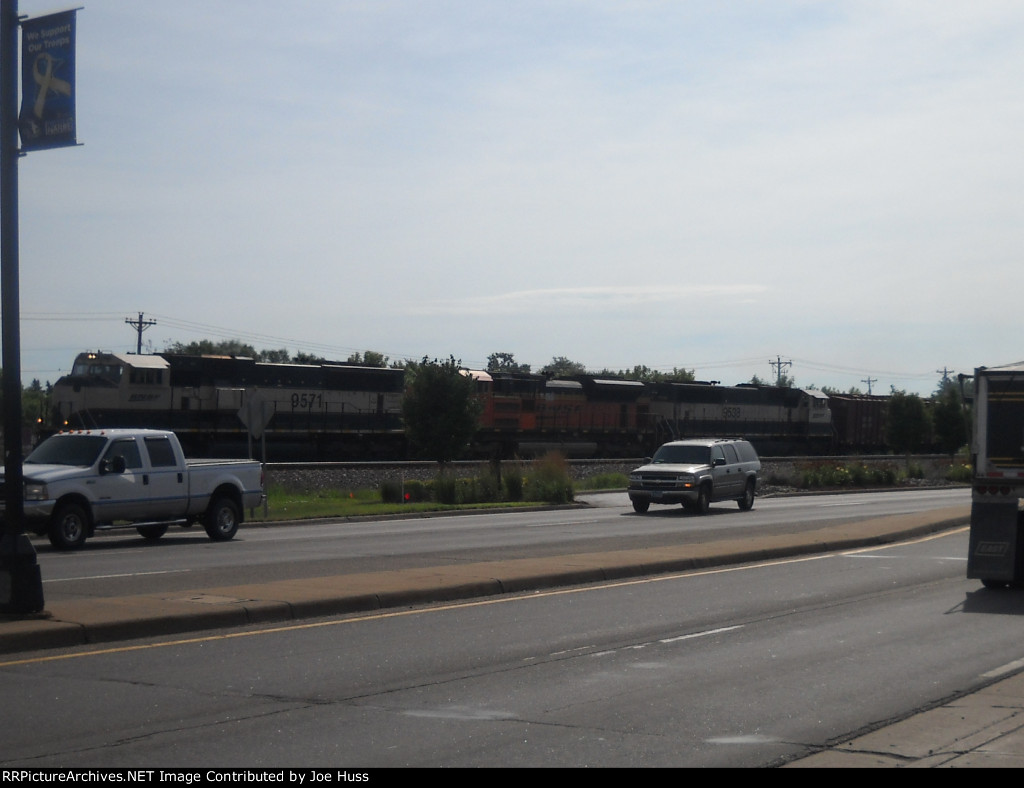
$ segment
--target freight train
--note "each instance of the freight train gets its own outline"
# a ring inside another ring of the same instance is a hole
[[[252,451],[251,435],[264,436],[268,461],[393,460],[409,457],[401,415],[405,378],[403,370],[331,363],[307,364],[266,363],[243,357],[91,352],[78,355],[71,372],[54,383],[51,404],[55,428],[153,427],[174,430],[191,456],[244,456]],[[478,432],[467,456],[483,458],[527,457],[556,449],[571,457],[637,457],[651,454],[658,445],[672,439],[713,435],[744,436],[765,456],[883,450],[885,397],[829,396],[818,391],[755,385],[724,386],[708,383],[653,383],[589,375],[552,379],[542,375],[465,370],[474,381],[481,408]]]

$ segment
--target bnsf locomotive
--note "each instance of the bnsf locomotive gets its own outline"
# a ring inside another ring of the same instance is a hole
[[[52,389],[52,411],[58,428],[155,427],[174,430],[192,456],[244,456],[248,451],[251,429],[266,436],[267,457],[270,461],[404,459],[407,454],[401,411],[405,382],[403,370],[325,363],[306,365],[257,362],[251,358],[168,354],[142,355],[99,352],[79,354],[71,373],[59,379]],[[731,387],[700,383],[654,383],[586,375],[552,380],[543,375],[466,371],[474,380],[482,408],[478,433],[468,454],[482,458],[532,456],[554,448],[574,457],[640,457],[670,439],[715,435],[742,435],[764,455],[828,453],[845,442],[837,433],[829,397],[817,391],[749,385]]]

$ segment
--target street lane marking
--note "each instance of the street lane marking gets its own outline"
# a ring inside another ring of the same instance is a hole
[[[985,679],[998,677],[1007,674],[1015,672],[1024,667],[1024,659],[1018,659],[980,675]]]
[[[164,570],[144,572],[128,573],[60,578],[44,579],[43,583],[54,583],[74,581],[106,579],[120,578],[127,577],[138,577],[178,573],[187,573],[193,571],[189,569],[181,569],[179,570]]]
[[[714,635],[739,629],[744,625],[734,625],[736,626],[723,627],[680,636],[672,638],[660,639],[660,643],[666,644],[707,636]]]

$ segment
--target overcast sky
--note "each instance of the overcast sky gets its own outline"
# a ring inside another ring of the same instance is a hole
[[[138,2],[87,0],[77,19],[77,147],[30,153],[19,161],[22,378],[54,382],[83,350],[135,351],[136,334],[125,318],[156,321],[143,335],[146,350],[159,351],[174,342],[235,338],[263,348],[310,352],[338,361],[369,349],[396,359],[453,356],[469,367],[484,367],[491,352],[507,352],[536,370],[561,355],[592,369],[683,368],[728,385],[773,376],[776,359],[798,385],[932,393],[942,374],[1024,360],[1021,256],[1024,251],[1024,4],[1018,0],[813,2],[484,0],[281,0]],[[35,16],[72,7],[20,0],[20,13]]]

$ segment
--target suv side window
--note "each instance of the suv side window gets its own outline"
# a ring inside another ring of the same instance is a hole
[[[740,460],[744,462],[752,462],[758,459],[755,451],[750,443],[744,441],[735,444]]]
[[[725,454],[726,460],[728,464],[735,464],[739,462],[736,450],[732,444],[725,444],[723,447]]]
[[[725,457],[721,446],[716,445],[711,448],[711,454],[712,466],[718,460],[720,459],[724,461]]]

